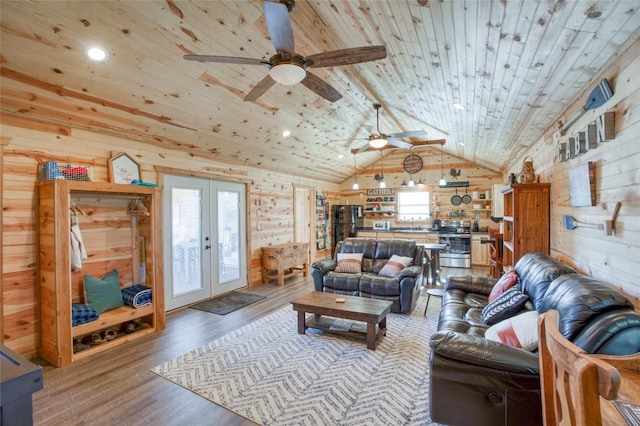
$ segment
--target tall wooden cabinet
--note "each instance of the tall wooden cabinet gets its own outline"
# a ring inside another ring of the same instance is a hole
[[[550,246],[550,183],[528,183],[526,184],[512,184],[502,189],[503,199],[504,217],[503,266],[514,266],[523,255],[529,252],[541,252],[549,254]]]
[[[156,271],[157,211],[156,189],[151,187],[62,180],[38,183],[38,220],[39,260],[38,273],[40,300],[40,336],[39,353],[42,358],[59,367],[67,365],[76,360],[146,335],[164,328],[164,310],[161,274]],[[114,269],[118,271],[121,289],[139,283],[152,288],[152,304],[138,308],[125,306],[101,313],[98,320],[72,327],[72,303],[84,303],[84,274],[99,278]],[[71,271],[70,237],[72,220],[79,224],[87,255],[79,270]],[[108,329],[117,332],[116,338],[93,345],[81,345],[82,338]],[[132,203],[142,207],[143,211],[131,209]],[[123,331],[127,323],[131,326],[128,334]]]

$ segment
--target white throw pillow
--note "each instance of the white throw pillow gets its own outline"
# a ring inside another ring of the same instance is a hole
[[[533,351],[537,349],[538,345],[538,319],[539,315],[537,311],[529,311],[504,320],[492,326],[486,330],[484,337],[489,340],[499,342],[513,347],[520,348],[529,351]]]
[[[403,269],[411,264],[413,260],[411,257],[407,257],[395,255],[392,256],[380,271],[378,275],[393,278],[397,277],[402,270]]]
[[[337,253],[337,266],[334,272],[349,273],[361,273],[361,268],[363,253]]]

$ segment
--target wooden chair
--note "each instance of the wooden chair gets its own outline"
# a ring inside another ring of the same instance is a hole
[[[539,355],[544,425],[598,426],[602,425],[602,419],[600,403],[600,396],[608,400],[616,399],[621,381],[620,375],[617,369],[597,356],[588,354],[576,346],[562,335],[558,328],[559,312],[552,309],[542,316],[539,327]]]
[[[489,229],[489,240],[490,268],[489,275],[494,278],[501,278],[503,271],[503,234],[499,233],[499,230],[495,229]]]

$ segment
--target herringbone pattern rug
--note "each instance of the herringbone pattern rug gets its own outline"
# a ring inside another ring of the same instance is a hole
[[[387,321],[387,335],[379,340],[376,351],[367,350],[365,342],[329,334],[297,334],[297,313],[288,306],[208,344],[152,369],[155,373],[207,399],[259,424],[272,425],[431,425],[428,408],[429,339],[436,327],[439,303],[431,301],[427,318],[422,316],[425,301],[422,297],[411,315],[389,314]]]

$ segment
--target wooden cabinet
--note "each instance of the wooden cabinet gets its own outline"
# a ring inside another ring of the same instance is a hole
[[[529,252],[541,252],[549,254],[550,244],[550,183],[530,183],[528,184],[512,184],[502,189],[503,198],[504,222],[503,263],[505,267],[514,266],[523,255]]]
[[[262,284],[266,283],[270,279],[277,279],[278,286],[284,286],[284,279],[300,273],[306,277],[308,272],[308,243],[293,242],[263,247],[261,248],[262,256]]]
[[[471,262],[473,266],[490,266],[490,259],[488,246],[482,242],[483,239],[487,239],[489,237],[487,235],[479,234],[471,234]]]
[[[151,187],[61,180],[55,180],[38,184],[38,222],[39,256],[38,275],[40,302],[40,336],[39,353],[42,358],[59,367],[67,365],[74,361],[164,328],[163,290],[154,259],[157,254],[155,243],[158,231],[156,224],[157,200],[156,189]],[[114,269],[118,271],[121,289],[139,283],[152,288],[152,304],[139,308],[125,306],[101,313],[98,320],[72,327],[72,303],[84,303],[84,274],[99,278]],[[88,257],[82,262],[81,269],[72,272],[71,240],[71,220],[77,221]],[[91,346],[78,345],[83,337],[98,334],[108,328],[117,334],[114,339]],[[130,209],[131,202],[144,207],[144,215]],[[136,324],[133,330],[122,331],[130,321]]]

